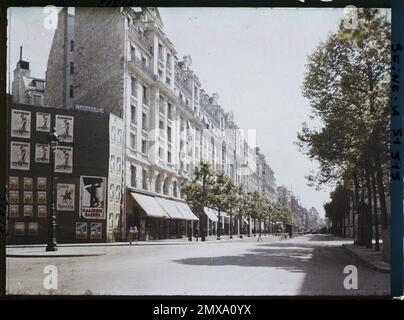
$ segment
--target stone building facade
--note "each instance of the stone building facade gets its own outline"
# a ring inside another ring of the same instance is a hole
[[[137,221],[132,216],[136,210],[133,200],[133,192],[183,202],[180,186],[183,181],[192,179],[193,169],[201,160],[210,162],[215,170],[222,170],[246,190],[259,192],[273,201],[277,200],[274,175],[263,155],[257,152],[252,131],[240,130],[235,121],[232,113],[226,112],[218,102],[218,94],[209,95],[203,89],[200,81],[192,69],[192,60],[189,55],[179,59],[174,45],[165,34],[163,22],[157,8],[144,8],[137,10],[130,8],[75,8],[74,13],[65,8],[60,12],[59,23],[50,52],[46,81],[54,84],[48,86],[45,98],[47,104],[69,108],[77,104],[101,107],[123,119],[122,158],[123,190],[122,189],[123,213],[120,223],[124,236],[131,221]],[[70,43],[74,43],[72,55],[68,50]],[[68,68],[71,64],[75,67],[73,72]],[[69,100],[65,95],[69,88]]]

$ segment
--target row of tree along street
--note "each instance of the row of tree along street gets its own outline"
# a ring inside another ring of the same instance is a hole
[[[205,237],[205,230],[203,229],[206,224],[204,209],[206,207],[216,210],[218,213],[218,219],[217,238],[220,239],[222,229],[220,215],[226,212],[230,218],[230,237],[234,234],[233,226],[234,219],[238,219],[240,226],[242,223],[242,219],[245,218],[253,222],[254,229],[253,233],[260,233],[270,231],[271,222],[281,222],[285,225],[298,227],[299,221],[298,216],[287,208],[278,204],[271,203],[268,199],[263,197],[257,192],[250,192],[244,191],[242,187],[237,186],[230,177],[221,172],[215,172],[207,162],[201,162],[195,169],[193,181],[186,182],[182,185],[181,189],[188,203],[192,208],[194,212],[198,213],[201,222],[199,231],[202,241]],[[258,222],[259,230],[255,230],[256,222]],[[262,223],[264,226],[262,231]]]
[[[338,31],[330,35],[326,41],[321,43],[309,58],[303,86],[303,94],[310,102],[312,114],[310,123],[305,122],[301,131],[298,135],[298,143],[302,152],[319,162],[319,170],[316,174],[308,176],[309,182],[318,187],[333,185],[335,189],[331,194],[331,201],[324,206],[333,234],[354,237],[356,244],[371,247],[374,238],[376,251],[380,249],[379,240],[383,240],[384,259],[388,259],[388,237],[389,224],[387,203],[389,186],[389,97],[390,89],[394,90],[394,85],[390,87],[390,21],[386,12],[375,9],[358,9],[357,25],[348,27],[341,21]],[[381,225],[382,234],[378,233]]]

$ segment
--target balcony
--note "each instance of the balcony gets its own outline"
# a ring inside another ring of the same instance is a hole
[[[129,29],[129,34],[133,36],[138,43],[148,52],[152,54],[152,46],[148,39],[143,36],[132,26]]]
[[[145,63],[143,60],[136,58],[132,59],[131,58],[130,64],[134,65],[136,68],[140,70],[151,78],[153,79],[154,75],[154,73],[151,67],[145,64]]]

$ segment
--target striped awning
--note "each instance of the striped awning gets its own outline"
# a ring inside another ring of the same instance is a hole
[[[157,201],[156,198],[151,196],[135,193],[131,193],[132,196],[142,208],[146,213],[147,215],[151,217],[162,218],[168,218],[170,217]]]
[[[179,209],[184,217],[185,220],[194,221],[199,221],[198,216],[197,218],[187,204],[179,202],[175,202],[176,207]]]
[[[176,205],[175,202],[167,199],[161,198],[155,198],[160,205],[169,216],[171,219],[184,220],[185,218],[181,212]]]
[[[218,220],[218,218],[216,214],[216,211],[212,209],[205,207],[204,210],[205,213],[209,219],[213,222],[217,222]]]

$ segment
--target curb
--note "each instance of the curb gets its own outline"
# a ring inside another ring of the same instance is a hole
[[[59,253],[51,254],[31,253],[25,253],[27,254],[21,253],[14,253],[6,254],[7,259],[8,258],[55,258],[76,257],[82,257],[97,256],[101,256],[106,254],[103,252],[99,252],[95,253],[91,252],[86,252],[88,253],[63,253],[57,254]]]
[[[384,273],[390,273],[390,268],[388,268],[380,267],[373,263],[368,260],[365,259],[354,251],[350,249],[347,245],[343,244],[342,246],[347,253],[352,256],[357,258],[368,267],[373,270],[377,272]]]

